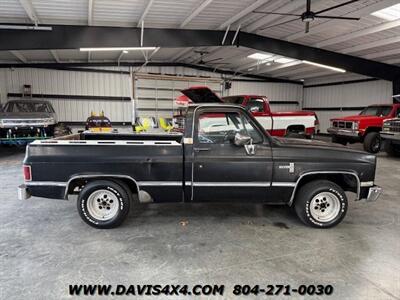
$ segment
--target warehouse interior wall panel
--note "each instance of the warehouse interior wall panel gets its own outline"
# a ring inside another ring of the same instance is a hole
[[[304,88],[304,95],[303,108],[310,108],[315,109],[320,121],[320,129],[322,133],[326,133],[326,129],[330,126],[329,120],[332,118],[357,114],[366,106],[374,104],[381,104],[392,103],[392,82],[381,80],[374,80],[376,81],[371,81],[347,84],[338,84],[325,86],[307,87]],[[349,110],[345,108],[356,108],[353,110]],[[332,110],[332,108],[337,108],[336,110]]]
[[[7,70],[5,69],[0,69],[0,105],[3,105],[7,100]]]

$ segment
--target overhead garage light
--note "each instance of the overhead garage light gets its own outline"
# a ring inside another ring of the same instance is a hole
[[[51,31],[53,27],[49,26],[38,26],[34,25],[30,26],[20,25],[12,25],[4,24],[6,25],[1,24],[0,27],[0,29],[13,30],[26,30],[45,31]]]
[[[256,53],[252,54],[246,57],[253,59],[260,60],[264,60],[272,57],[273,55],[274,54],[266,53]]]
[[[400,3],[389,7],[379,10],[375,12],[371,13],[371,15],[387,20],[391,21],[395,20],[400,19]]]
[[[78,50],[83,51],[123,51],[135,51],[144,50],[142,51],[149,50],[154,50],[157,48],[155,47],[102,47],[98,48],[81,48]]]
[[[334,67],[321,64],[313,62],[308,61],[306,60],[302,60],[302,64],[303,63],[319,67],[328,69],[338,72],[345,73],[346,71],[346,70],[339,68]]]

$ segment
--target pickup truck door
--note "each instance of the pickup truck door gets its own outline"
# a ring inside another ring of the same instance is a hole
[[[273,164],[269,140],[262,132],[262,128],[256,126],[253,120],[240,108],[209,108],[199,108],[194,116],[193,143],[191,185],[192,201],[232,201],[263,202],[268,201],[268,194],[270,190]],[[236,146],[232,140],[236,132],[252,136],[255,153],[249,153],[244,146]]]

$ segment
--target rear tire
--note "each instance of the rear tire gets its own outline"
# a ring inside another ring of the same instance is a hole
[[[377,132],[370,132],[365,136],[363,146],[364,144],[364,150],[370,153],[378,153],[380,150],[382,141],[381,140],[380,134]]]
[[[384,147],[384,149],[388,156],[395,157],[400,157],[400,145],[397,146],[397,147],[390,142],[391,141],[386,141]]]
[[[79,194],[77,204],[77,208],[80,216],[84,222],[93,227],[101,229],[106,229],[118,227],[125,219],[129,212],[130,206],[130,199],[129,192],[122,186],[114,181],[102,180],[99,180],[88,183]]]
[[[317,180],[308,183],[301,187],[296,196],[294,207],[296,213],[302,222],[309,226],[317,228],[328,228],[336,226],[342,221],[346,214],[348,205],[348,200],[342,188],[333,182],[326,180]]]
[[[345,146],[347,145],[347,141],[344,139],[337,136],[333,135],[331,140],[333,144],[334,143],[338,143],[341,144]]]

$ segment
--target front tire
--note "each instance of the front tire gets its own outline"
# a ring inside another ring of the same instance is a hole
[[[317,228],[328,228],[336,226],[342,221],[346,214],[348,205],[348,200],[342,188],[333,182],[326,180],[317,180],[308,183],[301,187],[296,196],[294,207],[296,213],[302,222],[309,226]]]
[[[77,208],[80,216],[84,222],[93,227],[101,229],[106,229],[118,227],[125,219],[129,212],[130,206],[130,198],[127,190],[121,185],[113,181],[103,180],[99,180],[88,183],[79,194],[77,204]]]
[[[381,145],[381,138],[379,133],[377,132],[370,132],[365,136],[363,146],[364,144],[364,150],[371,153],[377,153],[380,151]]]

